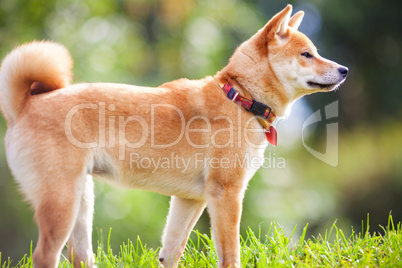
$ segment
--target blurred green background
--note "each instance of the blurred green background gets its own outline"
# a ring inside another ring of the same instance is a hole
[[[302,9],[307,13],[300,29],[314,41],[321,55],[349,67],[350,73],[346,83],[336,92],[308,96],[297,102],[289,119],[278,124],[278,147],[267,149],[267,168],[261,169],[251,181],[244,202],[244,211],[242,219],[242,233],[249,226],[256,232],[260,226],[263,232],[267,230],[271,221],[277,221],[290,233],[297,223],[299,231],[308,222],[310,235],[315,235],[330,227],[334,220],[347,233],[352,225],[357,232],[369,213],[372,231],[380,230],[379,225],[387,225],[387,216],[391,210],[396,222],[402,219],[402,63],[402,1],[396,0],[301,0],[290,2],[296,11]],[[0,55],[2,59],[14,46],[28,41],[46,39],[62,43],[70,50],[75,61],[74,82],[117,82],[153,86],[182,77],[195,79],[214,74],[224,66],[236,47],[259,29],[288,2],[281,0],[171,0],[167,1],[147,0],[0,0]],[[103,183],[96,183],[96,199],[94,223],[94,245],[99,238],[97,234],[101,228],[105,236],[112,227],[112,248],[117,251],[121,242],[140,236],[142,241],[152,247],[158,247],[168,209],[168,197],[142,191],[116,189]],[[21,196],[7,166],[3,142],[0,146],[0,251],[4,257],[9,256],[15,260],[29,252],[30,242],[36,243],[37,231],[32,212]],[[305,120],[316,111],[324,116],[325,106],[335,104],[339,111],[333,119],[319,121],[307,127],[302,127]],[[328,124],[335,124],[338,128],[336,139],[326,142]],[[205,233],[209,233],[208,216],[205,212],[196,228]],[[331,159],[332,166],[313,156],[307,148],[323,153]],[[0,137],[4,138],[7,123],[0,117]]]

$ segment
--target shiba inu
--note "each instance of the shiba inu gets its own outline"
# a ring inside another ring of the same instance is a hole
[[[347,68],[320,56],[312,42],[298,30],[304,14],[301,10],[291,17],[292,6],[288,5],[253,36],[238,47],[225,68],[213,75],[200,80],[182,79],[166,83],[156,88],[141,87],[122,84],[102,83],[70,84],[72,77],[72,60],[67,50],[61,45],[51,42],[34,42],[22,45],[10,52],[2,62],[0,73],[0,108],[9,125],[5,140],[8,164],[26,199],[32,205],[39,230],[39,238],[33,255],[34,267],[57,267],[62,247],[67,243],[69,257],[73,256],[74,267],[80,267],[82,262],[90,268],[94,265],[92,246],[92,227],[94,196],[92,176],[122,186],[147,190],[171,196],[170,209],[163,237],[163,245],[159,257],[160,264],[166,267],[176,267],[184,250],[189,234],[206,206],[211,219],[212,232],[219,260],[219,267],[240,267],[239,228],[244,193],[250,179],[261,165],[268,142],[276,143],[276,133],[272,123],[275,117],[282,117],[294,101],[307,94],[332,91],[343,83],[348,73]]]

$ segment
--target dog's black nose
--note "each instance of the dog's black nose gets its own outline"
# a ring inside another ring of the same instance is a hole
[[[348,68],[344,67],[340,67],[338,70],[340,73],[341,75],[342,73],[343,77],[346,77],[348,73]]]

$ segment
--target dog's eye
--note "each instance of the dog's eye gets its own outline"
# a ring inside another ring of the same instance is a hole
[[[313,55],[309,54],[311,53],[305,52],[301,54],[303,56],[307,58],[313,58]]]

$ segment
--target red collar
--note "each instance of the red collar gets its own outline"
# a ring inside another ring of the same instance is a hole
[[[230,100],[239,104],[247,110],[258,116],[263,118],[268,121],[271,125],[276,117],[276,116],[272,110],[271,108],[264,104],[253,99],[248,98],[242,95],[238,92],[228,83],[221,88],[225,91],[225,92]]]
[[[276,147],[277,141],[277,136],[276,131],[272,124],[276,117],[274,113],[271,108],[264,104],[253,99],[248,98],[242,95],[238,92],[227,82],[222,88],[230,100],[237,103],[243,107],[257,116],[259,116],[259,121],[264,129],[268,141]]]

